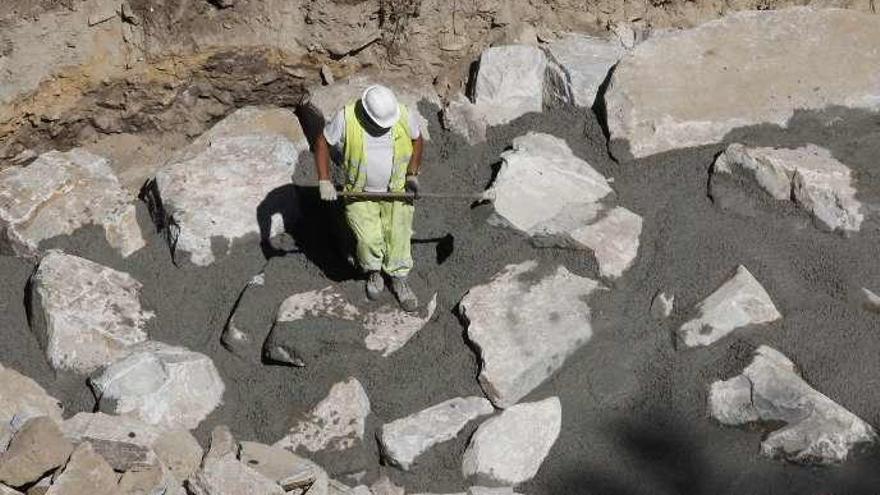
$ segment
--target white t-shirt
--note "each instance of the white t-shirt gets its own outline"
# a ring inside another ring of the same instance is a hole
[[[393,133],[391,129],[383,135],[376,137],[364,131],[364,151],[366,155],[366,177],[365,192],[387,192],[393,169],[393,146],[392,137]],[[336,147],[339,152],[343,152],[345,136],[345,118],[344,109],[338,112],[326,126],[323,132],[325,138],[329,145]],[[416,140],[420,135],[420,126],[415,112],[409,110],[409,130],[411,139]]]

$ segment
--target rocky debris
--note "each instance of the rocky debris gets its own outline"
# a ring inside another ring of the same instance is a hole
[[[803,464],[830,464],[844,461],[856,444],[876,442],[877,436],[872,427],[824,395],[810,387],[799,375],[793,363],[781,353],[767,346],[761,346],[755,352],[752,362],[738,375],[728,380],[715,382],[710,389],[709,408],[713,417],[724,425],[739,425],[756,422],[782,422],[786,425],[769,434],[761,443],[761,454],[770,457],[776,457]]]
[[[128,354],[103,370],[100,375],[91,379],[90,383],[99,401],[99,408],[104,412],[133,416],[147,423],[165,428],[181,427],[194,430],[221,402],[225,387],[212,360],[205,355],[184,348],[151,341],[130,347]]]
[[[327,493],[329,479],[326,472],[318,465],[287,450],[252,442],[241,442],[240,453],[240,461],[267,478],[273,480],[287,492],[303,489],[304,493],[318,495]]]
[[[359,75],[324,86],[316,86],[310,89],[303,103],[304,124],[309,132],[315,136],[332,117],[347,104],[360,98],[366,88],[374,84],[383,84],[392,89],[400,102],[406,105],[410,111],[417,113],[424,139],[431,139],[428,127],[429,122],[422,114],[418,107],[419,103],[423,101],[439,108],[440,102],[439,96],[431,85],[417,83],[412,80],[405,80],[398,78],[390,79],[378,74],[374,76]]]
[[[859,292],[860,299],[862,307],[867,310],[876,313],[880,313],[880,296],[879,296],[870,290],[866,288],[862,288]],[[1,393],[0,397],[2,397]]]
[[[87,441],[77,446],[66,465],[48,489],[47,495],[117,495],[117,475],[103,457],[97,453]]]
[[[789,8],[789,9],[739,12],[688,30],[668,32],[654,36],[637,45],[629,56],[623,58],[615,70],[605,97],[612,152],[619,158],[627,155],[614,141],[629,141],[629,154],[637,158],[665,151],[717,142],[735,128],[764,123],[785,126],[797,109],[818,110],[837,105],[851,108],[880,109],[880,53],[874,49],[880,42],[880,19],[870,14],[834,9]],[[761,57],[755,57],[756,47],[760,47]]]
[[[679,328],[678,334],[680,341],[688,347],[711,345],[736,329],[751,325],[767,324],[782,318],[765,289],[744,266],[740,265],[732,277],[698,305],[699,316],[687,322]]]
[[[488,124],[493,126],[505,124],[527,113],[543,111],[544,98],[544,83],[547,66],[547,59],[543,51],[536,47],[525,45],[508,45],[487,48],[482,54],[479,61],[479,68],[474,86],[473,102]]]
[[[25,167],[11,167],[0,171],[0,253],[31,257],[37,256],[40,242],[58,236],[71,234],[81,227],[92,224],[103,227],[109,244],[126,257],[143,247],[145,243],[137,221],[134,204],[110,167],[108,160],[81,149],[74,149],[67,152],[53,151],[42,155]]]
[[[198,442],[188,431],[179,429],[163,430],[130,417],[122,416],[113,416],[102,413],[79,413],[62,423],[62,427],[65,437],[76,444],[87,442],[119,472],[146,470],[160,462],[179,483],[189,477],[199,466],[203,452]]]
[[[73,450],[73,446],[64,436],[54,420],[45,416],[28,419],[15,434],[5,452],[0,452],[0,483],[14,487],[21,487],[38,481],[46,474],[64,464]]]
[[[82,373],[90,373],[124,355],[129,347],[146,339],[145,324],[154,314],[141,308],[139,297],[142,284],[127,274],[60,251],[50,250],[41,260],[31,280],[30,321],[32,329],[45,350],[48,361],[57,370],[70,370]]]
[[[481,482],[492,484],[496,483],[514,485],[528,481],[537,474],[540,467],[560,433],[562,414],[559,398],[552,397],[539,402],[518,404],[507,409],[497,416],[489,419],[481,425],[474,434],[464,454],[462,468],[465,477],[474,478]]]
[[[366,348],[372,351],[382,352],[382,357],[387,357],[403,347],[410,339],[430,321],[434,314],[437,306],[437,294],[435,293],[425,307],[415,313],[408,313],[395,306],[384,306],[364,316],[364,327],[369,332],[365,340]]]
[[[57,422],[61,422],[62,407],[58,400],[48,395],[46,391],[32,379],[0,364],[0,425],[7,425],[15,418],[27,418],[41,416],[46,416]],[[0,442],[0,447],[6,446]]]
[[[664,292],[661,291],[656,294],[652,300],[650,310],[651,316],[658,321],[669,317],[673,311],[674,305],[674,295],[668,295]]]
[[[481,397],[469,397],[467,398],[456,398],[448,400],[404,418],[393,421],[384,425],[379,436],[379,440],[385,459],[394,465],[406,470],[410,468],[417,457],[435,445],[454,438],[471,421],[479,417],[493,413],[494,409],[489,401]]]
[[[606,39],[571,33],[566,33],[562,38],[546,45],[546,51],[551,61],[561,68],[564,75],[563,87],[554,88],[559,100],[581,107],[591,108],[594,104],[600,88],[607,78],[611,69],[625,53],[625,47],[616,39]]]
[[[249,235],[259,236],[261,232],[257,212],[259,206],[273,190],[289,184],[300,153],[307,150],[304,136],[295,115],[288,110],[243,108],[219,123],[161,168],[149,188],[153,215],[159,226],[168,230],[170,244],[173,249],[188,253],[193,264],[204,266],[210,265],[216,259],[212,249],[212,237],[225,239],[228,253],[234,241]]]
[[[477,350],[481,362],[480,383],[487,397],[498,407],[504,408],[512,406],[560,368],[568,356],[588,341],[592,335],[590,308],[587,301],[591,294],[602,287],[597,281],[572,274],[562,266],[546,271],[539,269],[537,261],[528,261],[517,265],[509,265],[486,284],[472,288],[460,303],[461,314],[467,325],[467,337]]]
[[[852,181],[850,169],[835,159],[828,150],[811,144],[795,149],[771,148],[749,148],[740,144],[731,144],[715,161],[710,182],[710,194],[714,202],[723,208],[735,209],[748,202],[745,192],[732,183],[734,177],[749,176],[773,198],[780,201],[792,201],[812,215],[817,226],[828,230],[845,232],[858,231],[864,218]]]
[[[285,491],[274,481],[261,474],[238,459],[240,447],[231,435],[227,427],[219,426],[212,433],[211,447],[204,458],[200,469],[187,480],[186,486],[191,495],[238,495],[242,494],[259,495],[284,495]]]
[[[612,207],[614,193],[607,180],[587,163],[574,155],[564,140],[545,134],[532,132],[514,139],[512,149],[502,153],[502,165],[486,195],[493,197],[494,211],[490,223],[506,225],[529,234],[544,244],[592,250],[599,264],[601,276],[616,279],[633,263],[637,255],[642,224],[641,217],[622,207]]]
[[[331,387],[327,397],[317,404],[307,417],[297,422],[286,436],[273,445],[294,452],[301,448],[308,452],[348,450],[363,442],[366,420],[371,411],[369,398],[359,381],[353,377],[344,382],[338,383]]]

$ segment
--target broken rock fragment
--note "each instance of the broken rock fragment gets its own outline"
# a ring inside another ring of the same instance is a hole
[[[139,296],[142,285],[130,275],[60,251],[52,250],[43,257],[31,281],[31,327],[44,349],[49,362],[55,370],[72,370],[86,375],[124,355],[131,346],[147,339],[144,327],[153,314],[142,309]]]
[[[511,407],[480,425],[471,440],[464,454],[462,467],[464,476],[475,479],[481,483],[515,485],[529,480],[535,476],[548,453],[558,437],[561,426],[561,405],[558,398],[552,397],[539,402],[519,404]]]
[[[453,439],[471,421],[479,417],[493,413],[494,409],[489,401],[481,397],[468,397],[451,399],[404,418],[398,419],[383,426],[379,438],[384,457],[393,464],[405,470],[409,469],[417,457],[435,445]]]
[[[678,334],[682,343],[689,347],[710,345],[724,337],[736,329],[751,325],[767,324],[782,318],[766,291],[745,267],[740,265],[732,277],[698,305],[699,316],[683,325],[679,330]]]
[[[812,215],[817,226],[827,230],[845,232],[858,231],[865,216],[861,213],[861,203],[857,200],[850,169],[835,159],[828,150],[811,144],[795,149],[771,148],[749,148],[739,144],[732,144],[716,159],[710,181],[710,193],[714,202],[725,209],[736,209],[749,200],[731,177],[748,175],[774,199],[781,201],[791,201]]]
[[[186,486],[191,495],[284,495],[285,491],[275,482],[242,462],[238,458],[240,446],[231,435],[227,427],[219,425],[212,433],[211,447],[204,458],[200,469],[187,480]]]
[[[43,416],[29,419],[14,436],[5,452],[0,453],[0,483],[15,487],[20,487],[37,481],[46,474],[64,464],[73,450],[73,446],[64,436],[54,420]]]
[[[42,155],[26,167],[10,167],[0,172],[0,253],[22,256],[37,256],[40,242],[61,235],[69,235],[81,227],[93,224],[104,228],[107,242],[123,256],[127,257],[145,245],[137,220],[133,202],[111,169],[108,160],[81,149],[74,149],[67,152],[53,151]]]
[[[709,408],[713,417],[725,425],[740,425],[755,422],[782,422],[786,425],[769,434],[761,443],[761,454],[770,457],[776,457],[803,464],[828,464],[845,461],[855,445],[876,441],[877,435],[871,426],[807,384],[799,375],[793,363],[781,353],[767,346],[761,346],[755,352],[752,362],[738,375],[728,380],[715,382],[710,389]]]
[[[0,424],[7,425],[15,418],[27,418],[41,416],[46,416],[56,422],[60,422],[62,410],[60,402],[51,396],[38,384],[33,380],[10,368],[0,365]]]
[[[410,313],[403,311],[398,306],[384,306],[364,316],[364,327],[369,332],[365,340],[365,344],[368,350],[382,352],[382,357],[387,357],[403,347],[412,337],[428,323],[433,316],[437,306],[437,294],[435,293],[427,305],[416,312]]]
[[[239,455],[240,461],[267,478],[273,480],[287,492],[294,490],[302,490],[306,493],[327,494],[329,479],[326,472],[318,465],[287,450],[253,442],[241,442]]]
[[[611,69],[625,53],[625,49],[618,39],[607,39],[571,33],[567,33],[560,39],[546,45],[546,51],[551,61],[561,69],[565,77],[561,80],[562,86],[554,89],[560,101],[589,109],[593,106],[600,88],[605,81]]]
[[[651,316],[658,321],[669,317],[674,309],[674,295],[668,295],[664,292],[661,291],[656,294],[652,300],[650,310]]]
[[[93,449],[90,443],[84,441],[73,451],[67,464],[48,489],[47,495],[116,495],[118,477],[106,460]]]
[[[212,360],[203,354],[157,342],[150,341],[131,347],[128,355],[105,368],[100,375],[90,380],[101,410],[109,413],[133,416],[147,423],[165,428],[195,429],[221,402],[225,387]]]
[[[478,351],[481,364],[480,383],[487,396],[496,406],[504,408],[514,404],[563,366],[565,359],[589,340],[592,335],[590,308],[586,301],[601,285],[594,280],[572,274],[562,266],[544,273],[534,260],[508,266],[486,284],[472,288],[460,303],[461,313],[467,325],[467,336]]]
[[[503,125],[529,112],[539,112],[543,111],[545,74],[547,66],[547,59],[543,51],[534,46],[524,45],[505,45],[486,49],[481,55],[474,90],[473,100],[478,110],[484,117],[488,125]]]
[[[308,452],[348,450],[363,442],[366,420],[370,412],[370,403],[366,393],[359,381],[353,377],[346,381],[334,385],[327,395],[307,416],[292,427],[288,434],[274,445],[295,452],[300,448]]]

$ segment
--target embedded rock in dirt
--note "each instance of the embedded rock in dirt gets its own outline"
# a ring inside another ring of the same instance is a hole
[[[428,128],[428,120],[419,112],[418,104],[423,101],[439,107],[440,103],[439,96],[431,85],[421,84],[412,80],[390,79],[380,76],[373,77],[358,75],[345,80],[336,82],[326,86],[316,86],[309,89],[303,104],[304,123],[311,138],[317,136],[318,131],[323,130],[323,126],[333,118],[336,113],[349,103],[359,99],[366,88],[374,84],[382,84],[388,86],[397,96],[399,103],[405,104],[411,112],[416,112],[424,139],[430,139]]]
[[[359,381],[350,377],[347,381],[335,384],[330,390],[327,397],[320,402],[306,417],[295,424],[286,436],[273,445],[295,452],[300,448],[308,452],[329,451],[340,451],[350,449],[363,442],[366,420],[370,412],[370,404],[368,396]]]
[[[547,59],[543,51],[536,47],[525,45],[508,45],[487,48],[482,54],[479,61],[479,67],[474,88],[473,101],[479,111],[484,117],[487,124],[492,126],[505,124],[521,116],[531,112],[539,112],[543,111],[544,95],[544,84],[547,67]]]
[[[91,379],[90,383],[99,401],[99,409],[108,413],[133,416],[147,423],[165,428],[181,427],[194,430],[221,402],[225,387],[213,362],[208,356],[184,348],[151,341],[131,347],[127,355],[104,369],[100,375]]]
[[[382,477],[370,486],[368,492],[364,493],[370,493],[373,495],[405,495],[405,489],[397,485],[389,479],[386,475],[382,475]]]
[[[850,169],[835,159],[828,150],[811,144],[795,149],[773,148],[748,148],[740,144],[732,144],[716,159],[710,181],[710,194],[714,202],[723,208],[735,210],[749,200],[738,188],[733,178],[746,175],[752,177],[757,184],[776,200],[793,202],[812,215],[817,226],[833,231],[850,232],[859,230],[864,217],[860,211],[861,203],[857,200]]]
[[[113,416],[100,413],[79,413],[62,423],[62,429],[66,438],[76,444],[87,442],[110,463],[113,469],[121,472],[143,470],[160,463],[166,468],[175,479],[181,482],[191,475],[200,465],[203,453],[199,443],[188,431],[180,429],[163,430],[133,418],[124,416]]]
[[[489,222],[509,226],[533,236],[539,243],[592,250],[599,264],[601,275],[608,278],[618,278],[633,263],[637,255],[642,224],[641,217],[622,207],[611,207],[604,205],[613,199],[614,193],[607,180],[587,163],[574,155],[564,140],[545,134],[532,132],[514,139],[512,149],[502,153],[502,165],[486,196],[494,197],[494,212]]]
[[[798,8],[739,12],[688,30],[667,32],[653,36],[635,47],[631,54],[622,59],[615,70],[605,97],[612,153],[621,159],[627,155],[618,141],[628,141],[630,155],[638,158],[665,151],[719,142],[734,128],[764,123],[785,126],[796,110],[819,110],[833,106],[875,110],[880,108],[880,50],[880,17],[871,14],[837,9]]]
[[[674,295],[668,295],[664,292],[658,292],[651,301],[650,312],[652,317],[657,320],[661,320],[669,317],[674,309]]]
[[[713,417],[723,424],[738,425],[756,422],[782,422],[786,425],[770,433],[761,443],[761,452],[764,456],[781,458],[794,462],[808,464],[829,464],[845,461],[856,444],[876,442],[877,435],[871,426],[807,384],[799,375],[793,363],[781,353],[767,346],[761,346],[756,350],[752,362],[738,375],[728,380],[715,382],[710,389],[709,408]]]
[[[294,490],[305,490],[305,493],[319,495],[327,493],[329,479],[327,473],[318,465],[287,450],[253,442],[241,442],[239,455],[240,461],[267,478],[273,480],[287,492]]]
[[[524,403],[513,406],[481,424],[473,436],[463,456],[462,467],[464,476],[486,483],[496,483],[513,485],[525,482],[535,476],[558,436],[561,428],[561,405],[558,397],[552,397],[539,402]]]
[[[0,425],[7,425],[15,418],[28,418],[40,416],[46,416],[57,422],[61,421],[62,408],[60,402],[51,396],[34,380],[0,364]]]
[[[417,457],[435,445],[454,438],[471,421],[481,416],[493,413],[494,409],[489,401],[481,397],[468,397],[451,399],[406,417],[388,423],[383,426],[379,438],[384,457],[393,464],[405,470],[409,469]]]
[[[862,307],[867,310],[876,313],[880,313],[880,296],[879,296],[870,290],[866,288],[862,288],[859,292],[859,297]],[[1,393],[0,397],[2,397]]]
[[[137,219],[133,202],[111,169],[108,160],[81,149],[74,149],[67,152],[54,151],[43,154],[26,167],[11,167],[0,171],[0,253],[32,257],[38,255],[39,242],[58,236],[71,234],[81,227],[92,224],[104,227],[106,241],[123,256],[127,257],[145,245]]]
[[[299,156],[307,147],[295,115],[287,110],[243,108],[219,123],[160,169],[150,189],[153,214],[159,225],[169,230],[169,242],[173,249],[188,253],[192,263],[203,266],[213,263],[212,238],[226,239],[226,251],[231,250],[233,242],[250,234],[257,236],[262,235],[258,208],[273,190],[289,185]]]
[[[97,453],[87,441],[79,445],[72,453],[69,460],[64,468],[53,482],[46,495],[117,495],[117,485],[118,477],[106,460]]]
[[[130,275],[60,251],[51,250],[41,260],[30,282],[31,290],[30,312],[32,329],[45,351],[49,362],[54,369],[89,373],[125,355],[130,347],[147,339],[144,327],[153,314],[142,309],[139,297],[142,285]]]
[[[487,119],[473,103],[464,95],[460,93],[456,93],[450,100],[442,112],[442,124],[445,130],[456,132],[464,137],[467,143],[471,145],[475,145],[486,141],[486,132],[488,125]]]
[[[564,75],[561,86],[553,89],[560,101],[591,109],[602,85],[606,80],[611,69],[625,53],[625,49],[618,39],[607,39],[570,33],[566,33],[561,39],[547,44],[545,49],[551,61],[560,67]]]
[[[740,265],[732,277],[698,305],[699,316],[685,323],[678,331],[679,340],[688,347],[711,345],[736,329],[751,325],[767,324],[782,318],[765,289],[744,266]]]
[[[257,495],[282,495],[286,492],[275,482],[238,459],[240,446],[231,435],[225,426],[216,427],[212,433],[211,447],[204,458],[200,469],[187,480],[186,486],[191,495],[238,495],[242,494]]]
[[[397,306],[384,306],[364,316],[364,327],[369,332],[365,340],[366,348],[372,351],[382,352],[382,357],[387,357],[403,347],[409,340],[431,320],[437,307],[437,294],[435,293],[427,305],[416,312],[409,313],[402,310]]]
[[[47,473],[64,464],[73,449],[72,445],[63,435],[56,422],[48,417],[42,416],[27,420],[14,436],[5,452],[0,452],[0,483],[15,487],[20,487],[37,481]]]
[[[562,266],[546,273],[540,270],[536,261],[528,261],[521,264],[508,266],[486,284],[472,288],[460,303],[461,313],[467,324],[467,336],[476,348],[481,362],[480,383],[487,397],[497,406],[503,408],[512,406],[560,368],[568,356],[588,341],[592,336],[591,311],[586,299],[602,286],[594,280],[572,274]]]

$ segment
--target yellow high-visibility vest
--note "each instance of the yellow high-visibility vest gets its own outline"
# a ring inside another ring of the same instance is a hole
[[[356,102],[345,106],[345,139],[343,152],[346,181],[344,188],[346,191],[363,192],[366,182],[366,155],[364,147],[365,132],[356,115]],[[406,173],[413,150],[412,139],[410,135],[408,108],[400,103],[400,117],[392,128],[393,156],[393,165],[389,188],[390,192],[402,192],[405,188]]]

